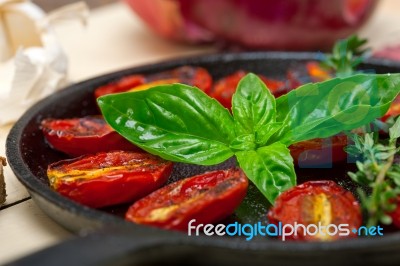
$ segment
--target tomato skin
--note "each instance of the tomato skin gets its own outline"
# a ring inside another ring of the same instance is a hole
[[[314,166],[335,163],[344,162],[347,158],[347,154],[344,150],[348,143],[348,139],[346,135],[336,135],[327,139],[323,139],[319,138],[300,142],[289,146],[290,151],[292,156],[294,160],[295,165],[302,166]]]
[[[400,228],[400,197],[396,197],[398,198],[393,201],[397,204],[397,205],[396,209],[392,212],[388,212],[387,214],[392,218],[392,222],[395,227]]]
[[[209,94],[212,97],[216,99],[226,108],[231,109],[232,103],[232,97],[236,90],[237,86],[239,82],[248,72],[241,70],[238,71],[219,80],[215,83],[212,89]],[[285,84],[284,82],[267,78],[261,75],[258,75],[263,81],[273,94],[277,93],[284,88]]]
[[[166,182],[172,171],[173,163],[154,156],[147,153],[143,153],[120,151],[114,151],[83,156],[73,159],[63,160],[49,165],[47,173],[51,187],[61,194],[77,202],[90,207],[97,208],[124,203],[131,202],[148,194],[160,187]]]
[[[320,222],[325,225],[330,224],[348,224],[348,229],[359,228],[362,224],[362,219],[361,210],[359,204],[356,200],[351,192],[346,190],[332,181],[326,180],[320,180],[318,181],[309,181],[294,187],[282,193],[277,199],[274,206],[270,209],[267,215],[270,223],[277,224],[280,222],[283,224],[302,224],[306,226],[312,223],[316,225]],[[325,237],[317,235],[313,236],[309,235],[304,236],[301,229],[297,231],[297,237],[293,234],[286,239],[295,240],[315,241],[326,240],[334,240],[347,237],[354,237],[358,236],[350,231],[348,235],[341,236],[337,234],[330,237],[327,233]]]
[[[240,169],[230,169],[210,172],[184,179],[168,185],[156,191],[136,202],[129,208],[126,214],[126,219],[134,223],[150,225],[167,229],[187,231],[189,221],[196,218],[196,222],[192,225],[217,222],[231,214],[240,203],[246,195],[248,184],[248,179]]]
[[[321,82],[330,79],[334,77],[333,73],[327,70],[322,67],[320,62],[314,61],[310,61],[304,64],[306,65],[300,64],[302,65],[296,65],[292,67],[287,72],[286,78],[288,83],[288,87],[289,87],[288,91],[295,89],[304,84],[312,82]]]
[[[143,84],[146,83],[146,79],[144,75],[131,75],[122,78],[116,82],[107,84],[97,88],[94,93],[96,99],[97,98],[107,94],[124,92],[127,91],[132,88]]]
[[[396,97],[396,98],[392,103],[389,109],[386,114],[382,117],[382,121],[386,121],[389,117],[395,117],[400,115],[400,95]]]
[[[311,62],[307,62],[306,65],[307,72],[312,82],[320,82],[328,80],[333,78],[332,74],[321,66],[320,62],[310,61]]]
[[[41,122],[41,128],[48,144],[53,148],[74,157],[92,153],[103,152],[114,150],[122,150],[141,151],[138,147],[134,145],[120,135],[107,124],[101,116],[89,116],[81,118],[61,119],[46,119]]]
[[[104,85],[97,88],[94,93],[96,99],[97,98],[107,94],[125,92],[141,86],[146,84],[155,82],[160,83],[159,81],[163,81],[167,84],[176,83],[181,83],[189,85],[198,87],[206,93],[210,91],[213,82],[212,78],[210,74],[206,69],[199,67],[186,66],[182,66],[174,69],[158,73],[147,75],[132,75],[124,77],[119,80],[115,82]]]

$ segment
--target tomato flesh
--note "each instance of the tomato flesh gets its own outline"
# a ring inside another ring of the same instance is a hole
[[[357,235],[350,231],[355,228],[359,228],[362,224],[361,210],[359,204],[351,193],[332,181],[324,180],[319,181],[309,181],[283,192],[277,199],[274,206],[268,211],[268,218],[270,222],[277,225],[280,221],[283,225],[288,224],[294,225],[295,223],[307,226],[311,224],[327,226],[331,224],[338,226],[341,224],[348,224],[349,234],[345,235],[336,234],[332,235],[326,233],[319,233],[315,235],[305,234],[302,228],[298,228],[297,233],[286,237],[288,239],[295,240],[318,241],[328,241],[346,237],[354,237]]]
[[[336,135],[332,137],[324,139],[319,138],[300,142],[289,146],[290,151],[292,156],[294,160],[294,163],[300,167],[310,167],[337,163],[345,161],[347,158],[347,154],[344,149],[348,145],[348,140],[346,135]]]
[[[116,82],[107,84],[97,88],[94,93],[95,94],[95,98],[97,98],[101,96],[113,93],[118,93],[127,91],[130,89],[143,84],[146,83],[146,79],[144,75],[129,75],[131,76],[124,77],[119,80]]]
[[[74,159],[64,160],[49,165],[47,172],[50,186],[62,195],[82,204],[91,207],[96,208],[131,202],[146,195],[160,187],[166,182],[172,171],[173,164],[169,162],[147,153],[143,153],[120,151],[112,151],[114,152],[101,153],[79,157]]]
[[[111,128],[101,116],[89,116],[81,118],[61,119],[46,119],[41,122],[41,128],[48,144],[53,148],[74,157],[92,153],[103,152],[114,150],[124,150],[139,151],[140,149],[118,134],[115,130]]]
[[[396,209],[392,212],[388,212],[387,214],[392,218],[392,223],[395,227],[400,228],[400,197],[396,197],[398,198],[393,201],[397,204],[397,205]]]
[[[212,90],[209,94],[212,97],[216,99],[226,108],[231,109],[232,103],[232,97],[236,90],[237,86],[240,81],[248,72],[241,70],[238,71],[219,80],[215,83]],[[284,82],[277,80],[269,79],[261,75],[258,75],[273,94],[284,88],[285,84]]]
[[[230,169],[228,170],[220,170],[206,173],[181,180],[166,186],[152,193],[146,197],[134,203],[129,209],[126,214],[126,219],[135,223],[155,226],[167,229],[182,230],[187,230],[188,224],[193,218],[197,221],[192,225],[217,222],[231,214],[240,203],[246,195],[248,184],[247,178],[241,170],[237,169]]]
[[[171,70],[149,75],[133,75],[127,76],[115,82],[101,86],[95,90],[94,94],[96,98],[107,94],[125,92],[136,88],[143,89],[162,84],[181,83],[197,87],[207,93],[210,91],[213,82],[210,73],[206,69],[199,67],[183,66]]]
[[[382,117],[382,120],[385,121],[390,117],[396,117],[400,115],[400,94],[392,103],[389,109],[386,114]]]

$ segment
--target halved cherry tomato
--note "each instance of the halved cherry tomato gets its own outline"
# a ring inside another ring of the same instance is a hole
[[[294,144],[289,147],[291,154],[294,160],[295,165],[302,167],[311,167],[321,165],[336,163],[345,161],[347,158],[347,154],[344,150],[348,143],[347,135],[335,135],[335,136],[328,138],[323,139],[319,138],[305,141]]]
[[[103,95],[107,95],[107,94],[124,92],[130,90],[130,89],[143,84],[146,83],[146,79],[144,75],[129,75],[131,76],[124,77],[119,80],[115,82],[104,85],[96,89],[94,93],[95,94],[95,98],[97,98]]]
[[[286,224],[295,225],[295,223],[306,226],[311,225],[321,225],[322,230],[318,232],[312,228],[311,233],[317,232],[315,235],[305,234],[303,227],[298,227],[296,233],[286,237],[286,239],[315,241],[316,240],[333,240],[341,238],[358,236],[351,230],[357,229],[361,226],[362,222],[361,210],[359,204],[354,197],[352,193],[346,190],[332,181],[324,180],[319,181],[309,181],[283,192],[277,199],[274,206],[268,211],[268,218],[270,223],[277,224],[280,222],[284,225]],[[341,225],[346,223],[347,226]]]
[[[308,74],[313,82],[320,82],[333,78],[332,73],[331,73],[327,70],[323,68],[319,62],[311,61],[306,63],[306,67]]]
[[[60,194],[84,205],[96,208],[130,202],[145,196],[160,187],[166,182],[172,171],[173,163],[147,153],[143,153],[120,151],[112,151],[114,152],[100,153],[80,157],[73,159],[63,160],[49,165],[47,173],[51,187],[60,193]]]
[[[392,222],[395,227],[400,228],[400,197],[396,197],[398,198],[394,200],[394,201],[397,205],[396,209],[392,212],[386,213],[392,218]]]
[[[210,172],[184,179],[166,186],[156,191],[136,202],[130,207],[126,214],[126,219],[135,223],[151,225],[167,229],[183,230],[187,230],[189,221],[196,218],[196,222],[192,225],[203,223],[203,224],[216,222],[230,215],[241,202],[246,195],[248,184],[247,178],[241,170],[237,169],[229,169]]]
[[[186,66],[182,66],[171,70],[158,73],[154,74],[144,75],[131,75],[123,78],[117,81],[100,87],[95,90],[95,97],[97,98],[103,95],[128,91],[144,84],[156,82],[155,85],[162,83],[164,84],[179,83],[195,86],[208,93],[211,88],[212,84],[212,78],[210,74],[206,69],[199,67]]]
[[[295,65],[290,68],[287,72],[287,78],[289,90],[292,90],[304,84],[312,82],[319,82],[327,80],[332,78],[333,74],[327,70],[323,68],[319,62],[314,61],[310,61],[305,64],[305,66],[302,64]]]
[[[391,116],[396,117],[400,115],[400,96],[398,96],[392,103],[389,109],[386,114],[382,117],[382,120],[385,121]]]
[[[41,122],[41,127],[45,137],[51,147],[72,156],[78,156],[93,153],[115,150],[122,150],[141,151],[138,147],[134,145],[120,135],[109,126],[101,116],[89,116],[81,118],[61,119],[46,119]]]
[[[241,70],[238,71],[219,80],[215,83],[212,90],[209,94],[212,97],[216,99],[226,108],[231,109],[231,105],[232,97],[236,90],[237,86],[239,82],[248,72]],[[263,81],[273,94],[277,93],[285,87],[285,83],[281,81],[277,80],[269,79],[262,75],[258,75]]]

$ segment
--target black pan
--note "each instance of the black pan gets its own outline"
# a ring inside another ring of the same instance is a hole
[[[48,185],[46,170],[48,164],[67,157],[53,150],[45,143],[39,125],[41,120],[48,117],[59,118],[66,118],[97,114],[99,111],[94,101],[93,90],[97,87],[130,74],[138,73],[145,74],[158,72],[184,65],[201,66],[209,70],[215,80],[242,68],[243,69],[275,78],[284,79],[288,68],[312,60],[318,60],[321,56],[316,53],[296,53],[258,52],[256,53],[241,53],[219,54],[183,59],[128,69],[95,78],[72,85],[38,103],[27,111],[13,127],[7,139],[6,150],[10,165],[17,177],[27,188],[32,198],[45,213],[67,229],[77,233],[98,231],[92,235],[70,241],[19,261],[21,264],[34,262],[43,265],[58,260],[58,265],[69,265],[84,262],[119,265],[128,265],[129,261],[142,265],[156,265],[166,261],[176,264],[185,261],[194,265],[216,264],[227,265],[243,265],[244,263],[258,265],[289,263],[298,265],[345,264],[360,265],[366,263],[390,264],[400,260],[400,232],[386,234],[382,237],[352,239],[326,243],[284,242],[269,238],[256,238],[250,241],[240,238],[214,237],[189,237],[185,234],[146,227],[126,222],[121,216],[126,206],[96,210],[80,205],[54,192]],[[298,169],[298,175],[309,178],[332,179],[353,190],[354,186],[345,177],[346,170],[353,168],[351,164],[330,169]],[[175,166],[172,179],[174,180],[216,168],[226,168],[235,164],[235,160],[230,160],[220,165],[212,167],[204,167],[181,164]],[[400,65],[389,61],[371,60],[361,66],[362,69],[379,73],[400,72]],[[74,256],[77,251],[80,255]]]

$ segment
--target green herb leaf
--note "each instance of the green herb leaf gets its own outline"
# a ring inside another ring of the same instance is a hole
[[[395,184],[399,187],[400,187],[400,171],[397,166],[397,170],[394,166],[393,169],[394,170],[387,172],[387,176],[391,179],[392,179]]]
[[[268,142],[271,137],[279,130],[282,128],[283,123],[278,123],[274,122],[276,123],[271,123],[261,126],[255,133],[255,141],[257,146],[265,146]]]
[[[273,141],[279,141],[287,145],[306,140],[317,138],[325,138],[336,134],[344,130],[350,130],[364,125],[385,114],[391,103],[399,93],[400,89],[400,74],[371,75],[361,74],[346,78],[337,78],[324,82],[313,84],[307,84],[282,96],[277,99],[277,116],[276,121],[284,123],[282,127],[271,139]]]
[[[98,102],[105,119],[118,133],[145,150],[168,160],[203,165],[212,165],[221,163],[235,154],[242,169],[269,201],[273,203],[277,195],[296,184],[293,162],[287,146],[296,142],[316,138],[329,137],[342,131],[356,128],[384,114],[400,89],[400,75],[360,75],[344,79],[336,79],[316,84],[308,84],[279,98],[276,102],[269,91],[256,76],[250,74],[241,82],[233,100],[233,116],[215,100],[209,97],[198,89],[181,84],[166,85],[135,92],[107,95],[99,98]],[[371,162],[365,169],[366,176],[353,175],[353,178],[368,182],[373,177],[376,162]],[[388,151],[371,147],[366,150],[367,154],[384,153]],[[365,145],[360,139],[358,145]]]
[[[233,153],[229,147],[230,142],[236,138],[233,120],[228,110],[224,108],[215,100],[209,97],[205,93],[198,89],[181,84],[172,84],[141,91],[108,95],[99,98],[98,103],[107,122],[119,133],[130,141],[147,151],[169,160],[204,165],[212,165],[222,162],[231,157]]]
[[[392,223],[392,219],[389,215],[383,214],[384,215],[380,216],[380,222],[383,224],[388,225]]]
[[[396,121],[393,126],[389,129],[389,136],[391,139],[395,139],[400,138],[400,118],[399,116],[396,120]]]
[[[355,35],[349,36],[349,38],[337,41],[334,46],[331,54],[327,54],[325,60],[321,63],[325,66],[331,68],[335,71],[337,76],[347,76],[355,73],[355,68],[369,56],[369,50],[362,47],[367,43],[367,39],[362,39]]]
[[[240,151],[235,153],[240,166],[247,176],[257,187],[272,204],[278,195],[296,184],[296,177],[292,158],[289,149],[283,144],[278,142],[269,146],[265,146],[253,151]]]
[[[247,74],[239,83],[237,89],[232,99],[232,111],[238,136],[245,134],[253,134],[263,126],[275,122],[276,110],[275,98],[274,97],[269,90],[256,74]]]
[[[356,163],[358,170],[355,174],[350,172],[347,174],[356,182],[360,184],[367,185],[373,190],[368,198],[365,192],[360,188],[357,190],[360,196],[362,206],[368,215],[367,227],[375,225],[379,222],[386,224],[392,223],[391,217],[386,214],[396,209],[397,205],[395,199],[398,197],[400,189],[400,166],[394,162],[395,153],[399,150],[396,146],[396,134],[398,133],[396,128],[398,125],[394,124],[389,130],[390,138],[386,145],[379,143],[379,139],[374,138],[374,133],[370,133],[366,134],[362,137],[354,133],[350,135],[354,141],[354,145],[349,150],[354,153],[358,153],[362,155],[362,161],[357,161]]]

